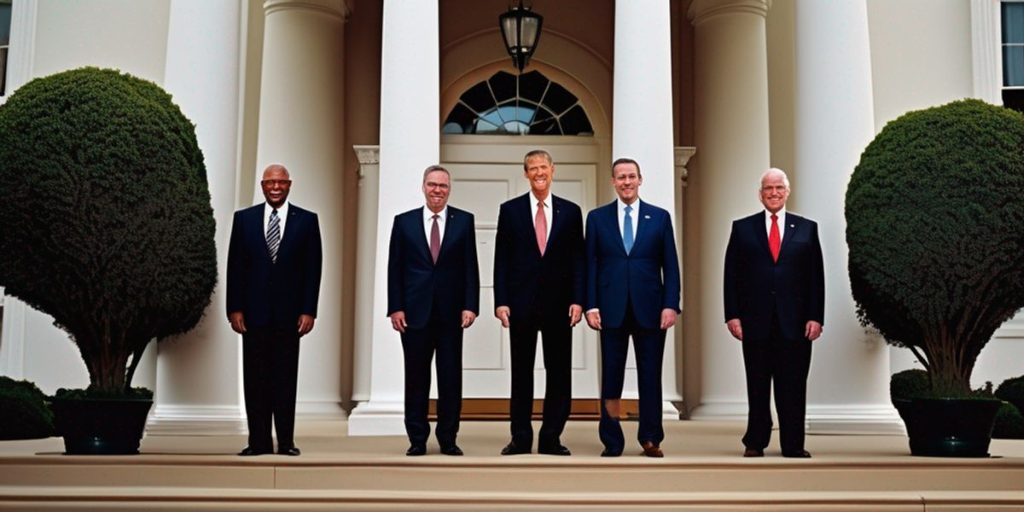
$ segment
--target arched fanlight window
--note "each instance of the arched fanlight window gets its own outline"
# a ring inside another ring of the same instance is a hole
[[[449,134],[481,134],[544,135],[593,135],[593,128],[577,97],[560,85],[550,80],[538,71],[532,71],[518,77],[500,70],[487,80],[478,83],[462,94],[459,101],[446,118],[442,132]]]

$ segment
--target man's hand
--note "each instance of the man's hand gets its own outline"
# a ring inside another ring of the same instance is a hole
[[[243,334],[247,332],[244,319],[244,314],[240,311],[229,313],[228,317],[231,327],[236,333]]]
[[[806,323],[805,330],[805,336],[808,340],[813,341],[817,339],[821,335],[822,331],[822,326],[819,322],[811,320]]]
[[[462,319],[461,326],[464,330],[469,327],[475,322],[476,314],[471,311],[463,310],[462,313]]]
[[[739,319],[735,318],[727,321],[727,327],[732,336],[738,340],[743,341],[743,333],[741,323]]]
[[[600,331],[601,329],[601,317],[599,311],[592,311],[586,313],[586,319],[587,323],[592,329]]]
[[[664,308],[661,314],[660,330],[666,330],[675,324],[677,319],[677,313],[674,309],[668,308]]]
[[[502,327],[507,328],[509,327],[510,308],[506,306],[500,306],[495,309],[495,317],[499,319],[501,322]]]
[[[298,320],[297,325],[298,333],[300,337],[305,335],[309,333],[313,328],[315,320],[313,316],[306,314],[301,314]]]
[[[390,315],[390,318],[393,329],[401,333],[404,333],[407,326],[405,315],[404,311],[396,311]]]
[[[569,321],[570,327],[573,327],[579,323],[582,317],[582,306],[576,304],[572,304],[569,309]]]

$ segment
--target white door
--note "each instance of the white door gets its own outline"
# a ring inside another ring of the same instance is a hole
[[[450,200],[451,205],[474,212],[475,218],[481,286],[480,295],[480,317],[465,334],[463,348],[463,398],[508,398],[510,391],[510,372],[509,333],[494,316],[493,283],[493,263],[498,211],[502,202],[527,192],[530,186],[524,177],[521,156],[532,148],[526,147],[523,151],[509,152],[505,145],[498,154],[519,154],[516,160],[507,162],[452,162],[459,151],[445,151],[445,165],[452,174],[453,185]],[[573,398],[599,398],[598,335],[582,322],[573,329]],[[596,163],[559,163],[556,155],[553,193],[579,204],[584,214],[596,205]],[[535,397],[543,398],[545,386],[542,348],[539,335],[535,375]]]

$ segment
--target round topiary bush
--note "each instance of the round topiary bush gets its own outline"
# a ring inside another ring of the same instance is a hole
[[[28,381],[16,381],[8,377],[0,376],[0,411],[3,411],[3,419],[0,423],[0,440],[32,439],[50,437],[54,434],[53,415],[46,402],[47,397],[36,385]]]
[[[1018,409],[1013,404],[1004,401],[1001,405],[996,415],[992,434],[993,438],[1008,439],[1024,439],[1024,417]]]
[[[890,396],[891,400],[906,399],[929,396],[930,392],[929,378],[926,371],[918,369],[908,369],[893,374],[890,378]]]
[[[910,348],[930,373],[933,395],[968,396],[970,377],[977,357],[996,329],[1024,305],[1024,172],[1024,115],[976,100],[964,100],[903,115],[886,126],[865,149],[848,185],[845,208],[851,286],[860,322],[876,327],[889,343]]]
[[[91,389],[117,395],[128,387],[135,364],[148,342],[187,331],[200,320],[216,282],[215,228],[203,159],[193,127],[167,93],[153,83],[111,70],[83,68],[36,79],[20,88],[0,108],[0,183],[4,183],[4,201],[0,201],[0,218],[4,218],[0,239],[0,283],[9,294],[54,317],[55,324],[69,332],[88,368]]]
[[[1012,404],[1020,411],[1024,411],[1024,376],[1007,379],[999,385],[994,394],[998,398]]]

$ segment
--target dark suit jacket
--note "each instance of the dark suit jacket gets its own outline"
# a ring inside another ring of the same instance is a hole
[[[437,265],[432,261],[423,223],[423,206],[395,216],[390,242],[388,269],[388,316],[397,311],[404,311],[408,327],[415,329],[425,327],[430,318],[432,308],[437,308],[440,318],[449,319],[457,325],[461,322],[461,311],[467,310],[479,315],[479,273],[475,237],[474,217],[471,213],[449,206]]]
[[[570,304],[583,306],[585,298],[585,266],[582,216],[579,205],[551,194],[552,219],[545,252],[542,258],[537,242],[533,220],[536,210],[531,193],[503,202],[499,211],[493,272],[495,307],[506,306],[510,308],[512,321],[530,318],[529,314],[539,314],[542,320],[567,319]]]
[[[227,312],[243,311],[246,327],[269,327],[294,328],[300,314],[307,314],[316,318],[322,266],[322,247],[317,215],[290,203],[283,237],[280,243],[276,264],[271,260],[267,248],[263,223],[264,203],[235,212],[229,247],[227,267]]]
[[[642,328],[655,329],[660,328],[661,310],[668,308],[680,311],[680,274],[672,226],[668,211],[639,200],[635,220],[634,244],[630,254],[626,253],[618,225],[617,208],[618,200],[609,204],[593,210],[588,214],[586,223],[587,299],[585,310],[599,308],[603,327],[617,328],[622,325],[628,300],[631,305],[637,322]]]
[[[726,253],[725,264],[724,293],[725,319],[739,318],[743,329],[744,338],[765,339],[769,337],[773,315],[777,315],[782,334],[786,339],[803,339],[807,320],[824,323],[824,277],[822,252],[819,241],[817,223],[787,211],[785,219],[786,224],[778,261],[774,263],[769,249],[764,215],[762,211],[748,217],[734,221]]]

